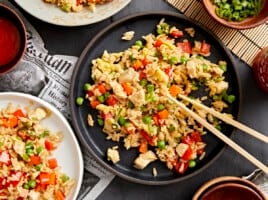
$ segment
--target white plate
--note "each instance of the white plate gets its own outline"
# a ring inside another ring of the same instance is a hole
[[[115,14],[125,7],[131,0],[114,0],[106,4],[101,5],[97,5],[95,13],[91,11],[86,8],[79,12],[72,12],[68,13],[63,11],[58,7],[56,5],[45,3],[41,0],[14,0],[20,7],[33,16],[48,23],[65,26],[77,26],[86,25],[98,22],[107,18]]]
[[[51,111],[51,115],[42,121],[41,124],[46,127],[53,132],[57,132],[60,131],[64,134],[64,138],[62,142],[59,146],[52,154],[56,157],[62,172],[66,173],[70,177],[75,179],[76,183],[70,195],[68,195],[68,200],[76,199],[80,189],[82,183],[83,175],[83,163],[82,154],[77,140],[68,122],[58,110],[54,107],[48,103],[39,98],[26,94],[11,92],[5,92],[0,94],[0,109],[4,108],[10,103],[15,106],[19,105],[22,109],[23,108],[29,105],[34,108],[38,107],[42,107],[47,109]]]

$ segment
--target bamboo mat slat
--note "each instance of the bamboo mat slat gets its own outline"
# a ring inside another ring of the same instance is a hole
[[[201,0],[165,0],[172,5],[185,15],[188,17],[193,19],[201,24],[213,32],[227,47],[229,49],[242,60],[251,66],[253,60],[256,55],[263,47],[268,46],[268,22],[265,23],[255,28],[243,30],[237,30],[226,27],[221,25],[213,20],[207,13],[203,7]]]

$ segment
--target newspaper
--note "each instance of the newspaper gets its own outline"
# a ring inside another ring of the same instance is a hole
[[[5,4],[16,10],[16,11],[24,21],[27,31],[27,44],[26,53],[21,62],[17,65],[15,69],[7,74],[0,76],[0,92],[9,91],[23,92],[37,96],[53,105],[70,121],[71,121],[68,102],[69,89],[71,76],[78,57],[61,55],[52,55],[45,49],[43,40],[35,29],[9,1],[4,0],[0,0],[0,2]],[[84,165],[84,174],[83,181],[80,192],[78,196],[78,200],[91,200],[96,199],[101,192],[107,187],[114,177],[114,175],[99,165],[88,152],[84,151],[83,153]]]

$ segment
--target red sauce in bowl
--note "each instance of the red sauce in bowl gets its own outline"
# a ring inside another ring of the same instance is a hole
[[[3,17],[0,17],[0,67],[4,66],[11,62],[16,56],[18,53],[20,48],[20,44],[21,40],[19,32],[15,25],[9,20]]]

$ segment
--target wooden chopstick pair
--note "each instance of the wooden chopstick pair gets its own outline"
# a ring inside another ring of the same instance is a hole
[[[169,94],[166,96],[184,110],[212,133],[232,148],[239,153],[253,164],[263,171],[267,174],[268,174],[268,167],[258,160],[244,149],[237,144],[222,133],[212,125],[202,118],[200,116],[190,109],[184,104],[173,97]],[[268,137],[234,120],[230,118],[229,118],[223,114],[216,111],[215,110],[204,105],[183,95],[179,95],[179,98],[189,102],[194,105],[204,110],[225,122],[237,128],[242,130],[247,133],[266,143],[268,142]]]

